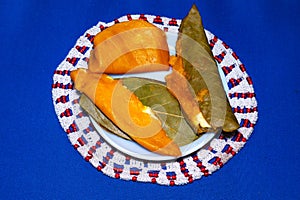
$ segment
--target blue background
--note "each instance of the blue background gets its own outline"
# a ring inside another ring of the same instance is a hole
[[[0,29],[1,115],[0,138],[0,199],[131,199],[164,199],[168,198],[215,199],[299,199],[300,160],[299,153],[299,120],[299,88],[300,69],[299,56],[300,5],[299,1],[270,1],[235,1],[231,0],[223,1],[210,0],[192,1],[127,1],[56,1],[38,1],[30,0],[26,1],[0,0]],[[258,102],[259,120],[250,139],[242,150],[222,168],[209,177],[204,177],[189,185],[169,187],[157,185],[124,181],[110,178],[95,169],[80,156],[71,146],[57,119],[52,105],[51,86],[53,73],[57,66],[65,57],[80,35],[99,21],[108,22],[123,15],[144,13],[177,18],[184,18],[194,1],[202,14],[205,27],[224,41],[237,53],[253,80]]]

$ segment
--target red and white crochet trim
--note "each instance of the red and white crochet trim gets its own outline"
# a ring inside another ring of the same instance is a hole
[[[213,139],[207,147],[203,148],[192,154],[174,161],[166,162],[143,161],[126,155],[110,146],[97,132],[94,128],[89,117],[83,111],[80,106],[78,101],[80,94],[74,89],[73,84],[69,76],[71,71],[79,68],[87,68],[87,64],[93,44],[93,39],[96,34],[108,27],[116,23],[133,19],[142,19],[152,23],[163,30],[177,33],[181,20],[171,18],[142,14],[140,15],[127,15],[119,18],[109,23],[100,22],[95,26],[86,31],[77,41],[66,57],[55,70],[53,77],[52,92],[54,108],[63,129],[66,133],[73,147],[82,155],[85,160],[89,162],[98,170],[111,177],[141,182],[150,182],[165,185],[180,185],[191,183],[195,180],[208,175],[219,169],[243,147],[252,133],[253,129],[258,117],[257,103],[252,81],[248,75],[244,66],[234,51],[226,44],[210,32],[206,30],[207,37],[218,65],[225,75],[229,90],[227,95],[231,106],[241,126],[236,134],[229,138],[222,135],[218,138]]]

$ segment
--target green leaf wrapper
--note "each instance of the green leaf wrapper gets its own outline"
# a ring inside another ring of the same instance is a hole
[[[239,128],[238,122],[232,111],[224,90],[214,57],[213,56],[209,45],[206,36],[203,26],[201,17],[199,11],[194,4],[187,16],[182,21],[179,30],[178,39],[176,45],[176,51],[177,55],[183,58],[184,75],[190,84],[198,98],[199,106],[202,113],[205,118],[212,127],[216,129],[221,128],[226,132],[232,132]],[[208,93],[203,91],[208,90]],[[200,99],[200,94],[202,95]]]
[[[153,80],[141,78],[123,78],[122,81],[123,85],[135,94],[145,106],[151,107],[156,116],[160,119],[163,128],[166,132],[169,137],[172,138],[177,145],[182,146],[190,143],[198,138],[198,137],[186,121],[181,111],[180,106],[176,98],[171,94],[169,92],[167,88],[163,83]]]

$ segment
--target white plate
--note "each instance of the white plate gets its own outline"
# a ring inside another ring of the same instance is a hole
[[[126,140],[122,138],[111,133],[104,129],[90,117],[92,123],[97,131],[103,138],[107,142],[115,148],[124,153],[128,155],[139,159],[155,161],[172,160],[177,159],[177,157],[167,156],[162,155],[151,152],[144,148],[138,144],[132,141]],[[181,152],[183,157],[188,155],[192,153],[205,146],[211,140],[219,134],[216,133],[206,133],[193,142],[187,145],[180,147]],[[164,77],[172,71],[166,72],[155,72],[135,74],[125,75],[110,75],[114,78],[131,77],[138,77],[149,78],[165,82],[164,81]],[[167,32],[166,33],[170,52],[171,56],[175,54],[175,46],[177,38],[177,33]],[[228,87],[225,78],[224,74],[220,71],[222,82],[227,93]]]

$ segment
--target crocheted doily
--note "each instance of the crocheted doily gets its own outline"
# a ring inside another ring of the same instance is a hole
[[[92,124],[89,117],[84,113],[79,104],[80,93],[74,89],[73,84],[69,76],[71,71],[80,67],[87,68],[87,64],[95,35],[106,28],[116,23],[133,19],[143,19],[148,21],[167,32],[177,33],[181,20],[171,18],[148,15],[140,14],[142,15],[127,15],[119,18],[109,23],[100,22],[95,26],[86,31],[77,41],[66,57],[59,65],[55,71],[53,77],[52,92],[54,108],[63,129],[66,133],[73,147],[82,155],[84,159],[90,163],[99,171],[111,177],[116,178],[141,182],[150,182],[165,185],[181,185],[193,182],[194,180],[199,179],[203,176],[207,176],[219,169],[243,147],[251,135],[258,116],[257,105],[252,80],[248,75],[244,66],[234,51],[226,44],[210,32],[206,30],[206,34],[214,55],[219,67],[224,74],[229,89],[227,94],[234,113],[240,124],[240,127],[234,135],[227,137],[221,134],[218,138],[213,139],[205,148],[200,149],[192,154],[174,161],[160,162],[140,160],[126,155],[117,149],[115,149],[102,138],[95,129]]]

